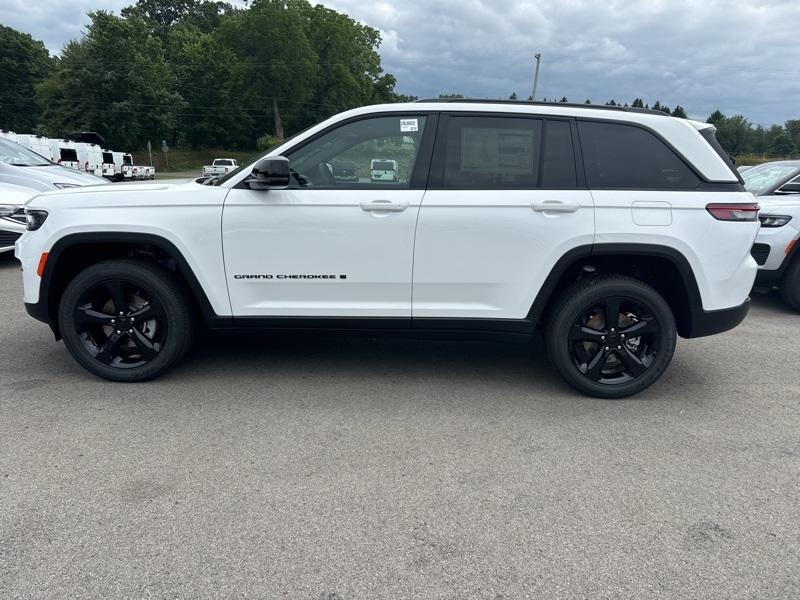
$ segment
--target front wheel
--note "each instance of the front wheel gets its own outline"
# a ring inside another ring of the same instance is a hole
[[[625,276],[611,275],[596,277],[578,282],[563,292],[550,312],[545,334],[549,357],[563,379],[574,388],[588,395],[603,398],[619,398],[638,393],[657,381],[670,363],[676,343],[676,325],[672,312],[664,299],[656,290],[639,280]]]
[[[158,376],[178,361],[188,349],[191,342],[193,327],[190,301],[184,289],[169,271],[152,264],[131,260],[114,260],[92,265],[77,275],[68,285],[61,299],[58,314],[59,327],[68,351],[82,366],[95,375],[114,381],[130,382],[147,380]]]

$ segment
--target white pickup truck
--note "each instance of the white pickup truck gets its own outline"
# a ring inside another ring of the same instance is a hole
[[[223,176],[239,167],[237,159],[227,158],[218,158],[213,160],[212,165],[203,165],[202,172],[203,177],[208,177]]]

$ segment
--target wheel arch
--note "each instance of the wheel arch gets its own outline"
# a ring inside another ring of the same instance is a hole
[[[182,253],[173,242],[159,235],[133,232],[88,232],[67,235],[57,241],[49,251],[41,277],[38,312],[50,325],[57,339],[61,337],[56,316],[60,299],[66,287],[78,272],[91,265],[113,258],[135,258],[156,263],[174,272],[187,288],[199,312],[206,321],[223,318],[216,314],[194,271]]]
[[[664,245],[632,243],[608,243],[581,246],[570,250],[558,260],[540,289],[528,313],[528,320],[536,324],[546,317],[547,309],[563,290],[580,278],[590,276],[594,273],[615,273],[633,276],[654,287],[668,302],[675,318],[679,335],[685,337],[693,337],[695,315],[702,313],[702,300],[694,273],[688,260],[680,251]]]

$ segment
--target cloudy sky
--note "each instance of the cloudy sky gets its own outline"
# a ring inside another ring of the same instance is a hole
[[[441,0],[326,0],[322,2],[380,30],[384,39],[381,49],[384,68],[398,77],[398,91],[423,97],[456,92],[475,97],[506,97],[513,92],[524,98],[531,94],[534,51],[543,55],[537,98],[567,98],[572,101],[629,101],[638,96],[651,103],[658,99],[670,106],[681,103],[692,116],[706,118],[716,107],[728,114],[740,113],[764,125],[800,117],[800,67],[799,0]],[[117,10],[131,0],[0,0],[0,23],[31,33],[56,54],[68,39],[79,37],[86,22],[85,11],[97,9]]]

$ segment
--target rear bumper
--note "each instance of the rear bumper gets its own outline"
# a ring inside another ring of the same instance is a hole
[[[749,298],[742,304],[735,307],[720,310],[706,311],[702,310],[694,311],[692,318],[691,328],[686,338],[694,338],[707,336],[727,331],[736,327],[743,321],[748,313],[750,306],[750,300]]]

